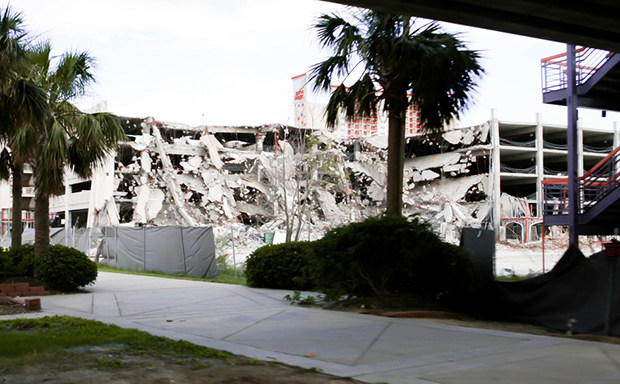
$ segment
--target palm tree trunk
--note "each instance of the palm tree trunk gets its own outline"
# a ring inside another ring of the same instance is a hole
[[[49,195],[38,190],[37,187],[36,194],[35,219],[35,242],[34,246],[35,264],[36,267],[36,258],[41,255],[49,251],[49,235],[50,231],[49,224]]]
[[[12,198],[12,214],[11,237],[11,246],[16,247],[22,245],[22,204],[23,170],[23,163],[20,161],[14,161],[12,172],[13,173]]]
[[[388,121],[388,144],[387,179],[386,204],[386,216],[402,216],[402,210],[403,176],[404,158],[405,116],[407,105],[406,96],[394,100],[390,100],[390,105]]]

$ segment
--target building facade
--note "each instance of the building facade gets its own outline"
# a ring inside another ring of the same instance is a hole
[[[329,95],[313,92],[309,83],[307,73],[293,77],[294,126],[303,129],[309,128],[330,131],[333,137],[341,139],[361,137],[388,136],[388,124],[387,113],[378,110],[376,116],[362,116],[352,119],[347,119],[343,110],[333,128],[328,128],[325,117],[325,108],[329,99]],[[407,136],[421,134],[419,112],[415,106],[410,106],[407,110],[405,132]]]

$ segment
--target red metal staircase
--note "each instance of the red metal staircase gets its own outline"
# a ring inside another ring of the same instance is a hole
[[[578,235],[613,235],[620,226],[620,146],[612,152],[584,175],[576,179],[578,200],[575,208],[577,213],[578,221],[575,230]],[[606,110],[620,111],[620,54],[586,47],[575,50],[575,85],[573,107],[585,107]],[[541,59],[543,98],[545,103],[569,106],[568,100],[571,96],[571,90],[568,83],[568,72],[569,62],[566,53]],[[544,205],[544,225],[572,225],[569,212],[569,180],[565,178],[543,181]],[[569,154],[569,158],[577,154]]]
[[[592,48],[583,47],[576,50],[576,80],[578,100],[578,107],[584,107],[616,111],[620,110],[620,61],[620,54]],[[565,53],[541,59],[543,102],[549,104],[566,105],[567,96],[567,57]]]
[[[620,147],[618,147],[579,179],[579,204],[577,208],[579,217],[579,235],[609,235],[614,234],[614,228],[620,227],[620,176]],[[544,194],[544,225],[568,225],[568,178],[546,180],[542,182]]]

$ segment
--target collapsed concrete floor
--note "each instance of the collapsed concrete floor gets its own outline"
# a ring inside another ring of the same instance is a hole
[[[122,144],[117,156],[92,178],[93,208],[90,226],[143,225],[153,226],[176,225],[191,226],[210,225],[221,227],[241,224],[260,232],[285,231],[287,240],[306,240],[337,226],[380,214],[384,208],[387,152],[385,141],[378,137],[364,137],[336,141],[326,132],[307,130],[277,124],[254,127],[219,127],[205,126],[191,127],[179,124],[160,122],[150,117],[145,119],[122,119],[129,140]],[[489,126],[485,125],[449,131],[435,137],[419,136],[407,139],[403,197],[405,215],[418,214],[430,222],[445,239],[457,243],[460,229],[465,226],[487,228],[491,224],[492,205],[489,201]],[[527,202],[505,194],[501,196],[503,210],[516,217],[528,216]]]

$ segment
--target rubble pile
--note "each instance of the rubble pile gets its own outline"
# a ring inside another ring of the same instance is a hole
[[[93,179],[93,183],[103,187],[96,194],[92,226],[137,225],[160,226],[171,225],[228,227],[232,224],[248,226],[258,233],[285,232],[285,240],[307,240],[309,232],[316,236],[336,226],[379,214],[384,208],[386,176],[386,143],[377,137],[334,140],[325,132],[275,124],[256,127],[237,127],[189,126],[158,121],[151,117],[144,119],[122,119],[129,140],[122,145],[116,157],[100,180]],[[435,137],[421,136],[408,138],[404,174],[405,182],[403,197],[405,215],[418,214],[431,222],[442,236],[453,242],[457,242],[459,229],[465,226],[483,227],[488,225],[491,208],[487,198],[489,186],[489,125],[449,131]]]

